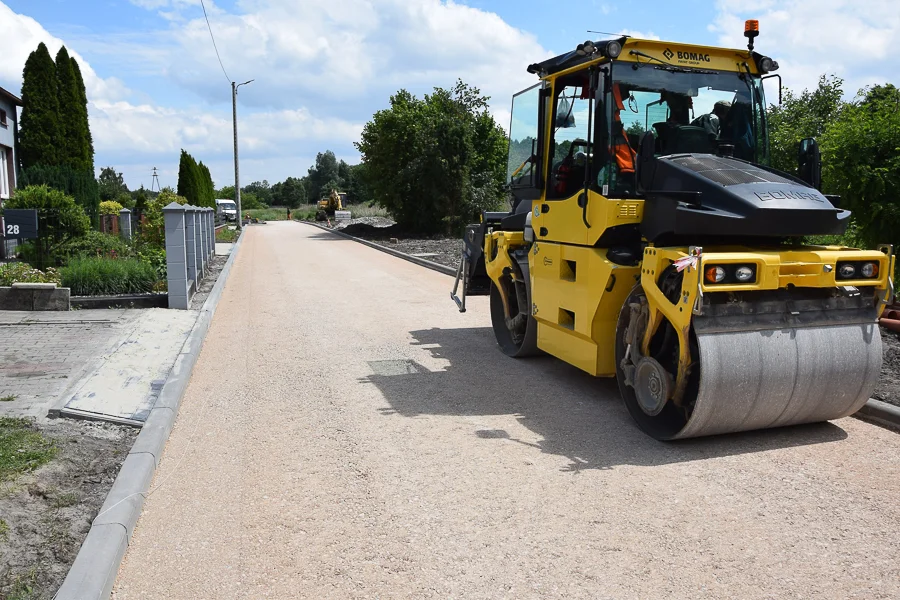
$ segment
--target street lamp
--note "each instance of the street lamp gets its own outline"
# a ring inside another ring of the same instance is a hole
[[[232,81],[233,118],[234,140],[234,156],[235,178],[235,196],[237,216],[236,227],[239,232],[242,228],[242,220],[239,177],[238,139],[236,107],[237,88],[250,83],[255,80],[250,80],[237,85]]]

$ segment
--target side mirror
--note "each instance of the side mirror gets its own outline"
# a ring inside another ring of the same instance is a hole
[[[574,104],[570,102],[568,98],[563,97],[558,101],[555,123],[555,128],[575,128],[574,109]]]
[[[814,138],[807,138],[801,141],[798,156],[798,173],[800,178],[811,186],[818,190],[821,188],[821,157],[818,145]]]

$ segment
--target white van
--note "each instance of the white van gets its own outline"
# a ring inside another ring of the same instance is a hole
[[[236,205],[233,199],[216,199],[216,210],[220,218],[226,221],[237,221],[237,216]]]

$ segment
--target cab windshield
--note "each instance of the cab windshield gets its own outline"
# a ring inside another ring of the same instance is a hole
[[[633,172],[623,164],[626,144],[632,153],[637,152],[640,138],[646,130],[655,133],[656,155],[703,153],[726,155],[756,163],[768,164],[768,143],[766,131],[763,90],[759,78],[750,74],[718,71],[691,70],[661,65],[644,65],[636,69],[630,65],[618,64],[612,70],[612,87],[603,112],[607,126],[610,161],[598,170],[598,184],[619,192],[634,190]]]

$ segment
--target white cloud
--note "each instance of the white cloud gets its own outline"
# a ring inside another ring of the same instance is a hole
[[[897,82],[900,77],[900,68],[894,57],[896,44],[900,37],[900,11],[895,0],[868,0],[864,2],[845,0],[758,0],[750,3],[740,0],[717,0],[718,13],[709,30],[719,35],[719,43],[733,47],[745,47],[744,19],[758,19],[761,33],[756,42],[756,50],[778,60],[785,86],[798,90],[815,87],[821,74],[835,74],[845,79],[845,93],[852,98],[862,86],[889,81]]]
[[[232,13],[207,0],[206,6],[221,56],[230,77],[235,80],[256,79],[253,84],[241,89],[240,121],[242,166],[246,159],[248,179],[276,179],[305,173],[309,156],[328,148],[355,161],[352,143],[374,111],[387,106],[389,96],[402,87],[421,95],[436,86],[449,87],[460,77],[492,97],[492,111],[507,128],[511,94],[536,82],[525,66],[550,56],[533,35],[510,26],[496,14],[448,0],[240,0]],[[209,165],[226,165],[232,152],[230,90],[216,58],[198,0],[131,0],[133,4],[165,16],[168,23],[159,31],[82,34],[66,42],[70,52],[81,48],[111,73],[128,73],[130,89],[114,77],[100,78],[83,59],[98,166],[118,165],[131,185],[131,171],[140,168],[176,163],[179,149],[184,148]],[[42,40],[54,53],[62,43],[31,18],[14,13],[0,1],[0,84],[16,92],[26,56]],[[142,86],[134,78],[159,78],[163,85]],[[224,182],[229,171],[224,168],[213,176]],[[159,90],[179,99],[168,103]]]

